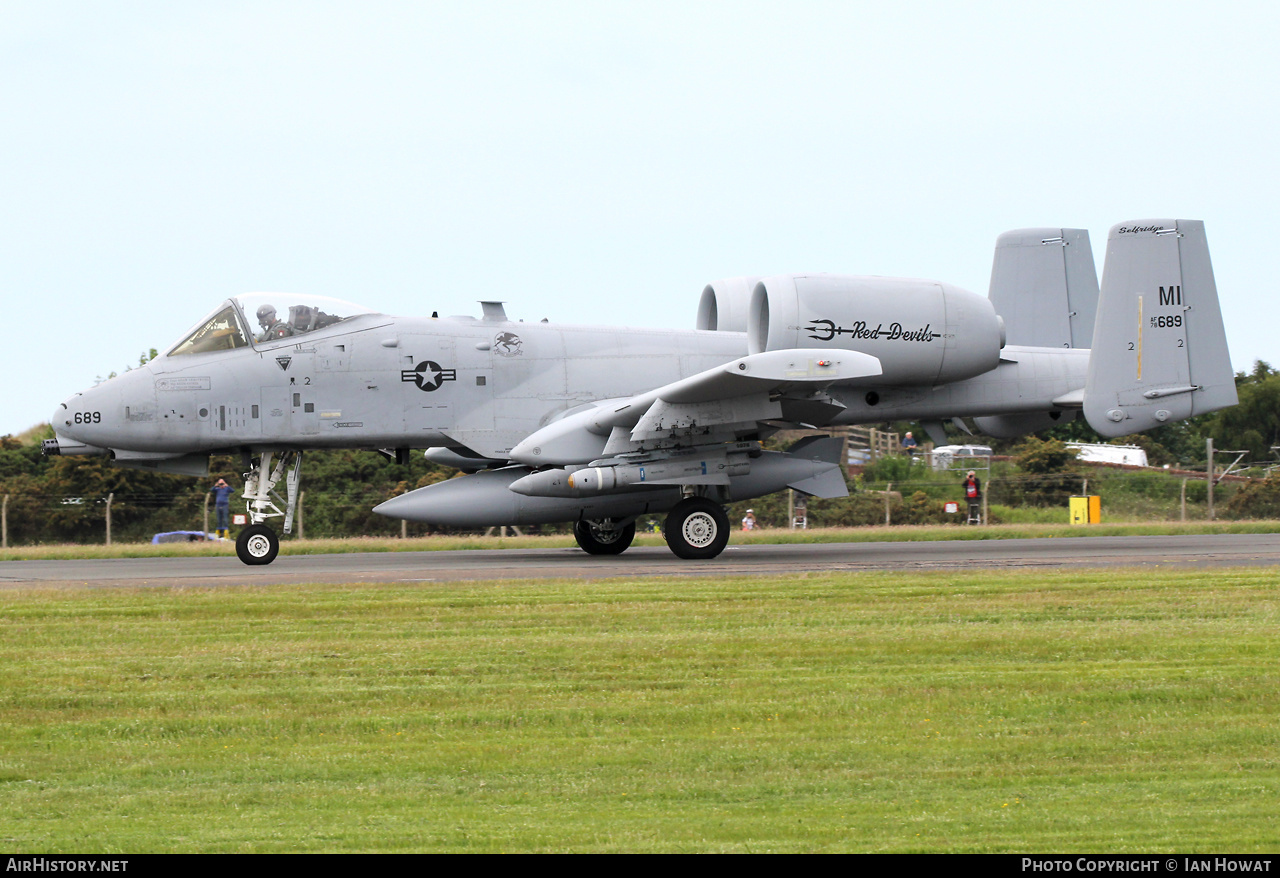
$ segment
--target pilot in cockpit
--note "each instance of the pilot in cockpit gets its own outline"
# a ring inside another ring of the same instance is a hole
[[[265,304],[258,308],[256,315],[262,331],[254,340],[258,342],[263,342],[293,335],[293,329],[286,323],[278,319],[276,310],[272,304]]]

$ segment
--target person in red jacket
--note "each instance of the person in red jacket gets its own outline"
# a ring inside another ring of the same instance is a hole
[[[981,484],[974,471],[969,470],[963,484],[965,498],[968,505],[968,524],[981,523]]]

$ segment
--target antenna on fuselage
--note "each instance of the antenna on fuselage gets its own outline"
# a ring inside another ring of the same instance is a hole
[[[508,318],[505,312],[503,301],[481,301],[483,312],[482,320],[490,322],[507,322]]]

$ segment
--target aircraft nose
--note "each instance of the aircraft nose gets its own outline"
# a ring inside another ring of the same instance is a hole
[[[92,411],[96,410],[100,412],[100,407],[96,405],[96,394],[91,389],[73,395],[61,404],[50,419],[50,423],[58,434],[83,441],[86,430],[92,427],[93,421]],[[99,424],[101,418],[99,413]]]
[[[150,384],[150,375],[136,370],[109,379],[74,395],[61,404],[50,423],[58,434],[93,446],[114,447],[126,437],[123,432],[126,428],[125,407],[143,386]]]
[[[54,438],[42,442],[42,452],[46,455],[100,455],[109,453],[107,443],[103,441],[101,422],[102,418],[97,396],[92,394],[92,389],[74,395],[61,404],[50,419],[50,423],[54,430]],[[99,413],[96,425],[93,415],[94,410]]]

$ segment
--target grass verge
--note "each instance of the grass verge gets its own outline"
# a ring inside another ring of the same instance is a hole
[[[555,581],[158,590],[0,591],[0,843],[13,852],[280,851],[1271,851],[1280,832],[1274,801],[1280,786],[1280,671],[1275,660],[1280,584],[1272,569],[1167,570],[1036,573],[802,575],[786,579]]]

